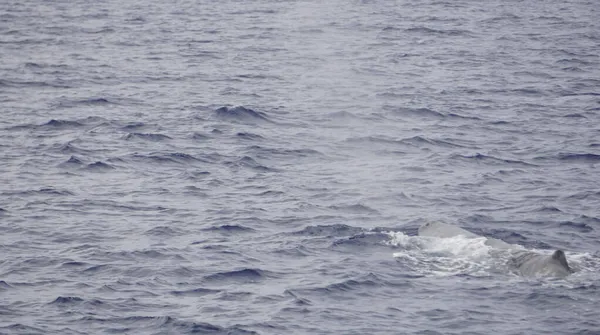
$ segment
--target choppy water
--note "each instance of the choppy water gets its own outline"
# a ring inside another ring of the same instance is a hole
[[[11,334],[369,334],[597,334],[600,330],[599,293],[600,203],[600,14],[595,1],[137,1],[7,1],[0,2],[0,333]],[[505,271],[478,240],[415,237],[417,226],[429,220],[440,220],[543,253],[561,247],[577,272],[565,279],[523,278]]]

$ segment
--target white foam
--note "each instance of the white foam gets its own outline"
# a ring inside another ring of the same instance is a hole
[[[413,269],[418,273],[428,276],[448,276],[460,274],[467,274],[477,276],[489,276],[492,270],[490,268],[494,266],[494,261],[490,254],[491,247],[485,244],[485,237],[470,238],[459,236],[448,238],[427,237],[419,236],[408,236],[400,232],[389,232],[390,239],[386,244],[401,249],[393,254],[398,261],[404,263]]]
[[[442,238],[425,236],[409,236],[401,232],[387,232],[390,238],[386,243],[398,250],[393,253],[393,257],[417,273],[426,276],[452,276],[460,274],[467,274],[473,276],[488,276],[499,273],[518,276],[509,266],[509,261],[516,251],[528,250],[520,245],[511,245],[511,248],[495,248],[489,245],[485,237],[466,237],[461,235],[453,237]],[[600,266],[600,259],[588,253],[567,252],[568,262],[576,273],[569,277],[584,278],[586,273],[595,273]],[[537,253],[551,255],[555,250],[529,250]]]

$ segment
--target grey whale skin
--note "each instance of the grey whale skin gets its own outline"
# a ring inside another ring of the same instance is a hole
[[[485,244],[495,248],[510,250],[513,254],[510,260],[510,265],[517,269],[521,275],[532,277],[538,276],[561,277],[567,276],[573,272],[569,266],[564,252],[561,250],[557,250],[551,255],[544,255],[533,252],[516,249],[515,246],[500,240],[486,237]],[[443,238],[447,238],[461,235],[467,238],[476,238],[480,236],[456,226],[437,222],[428,222],[419,227],[418,232],[419,236],[425,236]]]

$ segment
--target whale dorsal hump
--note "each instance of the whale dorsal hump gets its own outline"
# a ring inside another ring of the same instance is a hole
[[[556,250],[552,255],[552,259],[556,260],[557,261],[566,269],[571,272],[573,272],[572,271],[569,266],[564,252],[561,250]]]

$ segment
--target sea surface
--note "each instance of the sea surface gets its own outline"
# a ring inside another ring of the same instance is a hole
[[[600,8],[597,1],[433,0],[164,1],[2,0],[0,10],[0,334],[600,334]],[[540,253],[563,249],[575,273],[565,278],[523,277],[506,267],[506,260],[495,258],[481,239],[416,237],[419,225],[431,221],[445,222]]]

